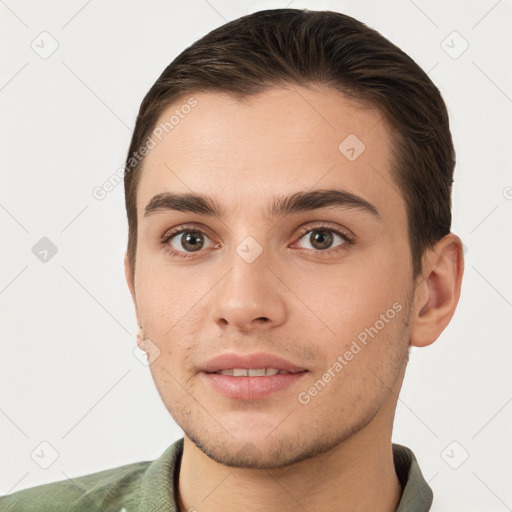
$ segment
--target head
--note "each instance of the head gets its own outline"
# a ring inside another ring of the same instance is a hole
[[[453,315],[460,291],[462,256],[460,240],[451,233],[451,189],[455,160],[446,107],[437,88],[413,60],[374,30],[341,13],[281,9],[250,14],[214,30],[181,53],[164,71],[142,101],[126,162],[125,191],[129,230],[125,269],[139,324],[139,344],[150,352],[151,372],[163,401],[188,438],[213,459],[224,464],[251,467],[279,467],[323,453],[364,432],[391,432],[394,410],[411,345],[424,346],[436,340]],[[207,371],[210,358],[227,352],[241,354],[268,353],[282,358],[305,370],[285,389],[254,399],[227,397],[216,390]],[[255,450],[243,451],[248,442]]]

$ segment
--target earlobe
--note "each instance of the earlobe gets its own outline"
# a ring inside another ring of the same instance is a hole
[[[147,350],[145,346],[144,336],[143,331],[143,329],[141,325],[138,326],[137,339],[137,344],[140,350],[146,352]]]
[[[420,347],[429,345],[437,339],[446,327],[452,318],[459,300],[464,265],[462,243],[459,237],[450,233],[437,242],[432,249],[428,250],[423,259],[423,271],[418,280],[414,295],[414,303],[411,321],[411,334],[410,341],[411,345]]]

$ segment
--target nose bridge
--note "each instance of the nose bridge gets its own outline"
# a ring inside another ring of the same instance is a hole
[[[232,254],[226,258],[229,269],[217,290],[213,307],[213,312],[216,322],[223,325],[229,325],[240,330],[247,330],[259,326],[276,326],[284,321],[286,314],[286,309],[284,293],[278,281],[267,267],[271,259],[269,249],[264,247],[254,237],[246,236],[237,246],[232,248]]]

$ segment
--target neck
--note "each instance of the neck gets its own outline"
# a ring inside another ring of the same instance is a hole
[[[330,451],[283,468],[267,470],[228,467],[212,460],[199,450],[186,435],[179,477],[178,501],[181,512],[198,509],[202,512],[233,511],[244,510],[248,512],[264,510],[270,512],[285,512],[303,509],[318,512],[331,511],[334,503],[338,512],[359,511],[394,512],[400,500],[402,490],[394,468],[391,438],[392,425],[387,422],[383,425],[378,414],[366,427]]]

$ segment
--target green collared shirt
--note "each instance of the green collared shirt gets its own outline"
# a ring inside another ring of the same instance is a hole
[[[0,497],[0,512],[175,512],[179,512],[177,497],[175,492],[183,449],[183,437],[168,447],[160,457],[152,462],[148,461],[131,464],[71,479],[38,486],[16,492],[7,496]],[[426,512],[430,509],[433,497],[432,490],[425,481],[413,452],[405,446],[393,444],[393,451],[395,468],[403,490],[402,496],[396,512]]]

